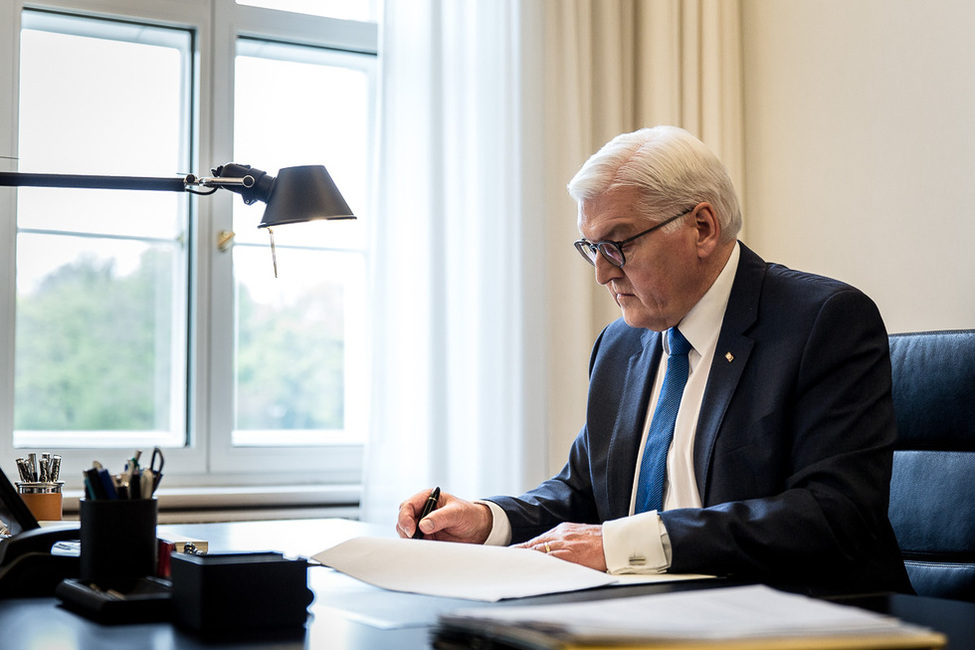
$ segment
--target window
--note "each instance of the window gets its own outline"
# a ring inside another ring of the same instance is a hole
[[[224,0],[175,0],[163,11],[149,1],[59,0],[55,8],[0,0],[0,40],[17,45],[0,51],[0,83],[9,78],[20,92],[0,107],[14,116],[0,140],[0,162],[8,170],[136,176],[209,175],[209,168],[232,160],[274,173],[285,165],[324,164],[360,219],[275,228],[277,278],[267,232],[257,229],[262,210],[223,190],[208,198],[181,193],[36,188],[0,189],[0,209],[15,213],[10,241],[3,240],[4,274],[17,279],[0,293],[0,307],[11,327],[0,333],[0,352],[14,361],[0,381],[4,458],[10,460],[35,449],[61,453],[70,489],[94,457],[114,467],[135,449],[165,448],[167,486],[358,482],[366,427],[369,355],[366,293],[369,250],[367,203],[374,117],[377,28],[369,0],[353,21],[300,14],[294,6],[271,8]],[[218,247],[217,236],[232,231],[232,246]],[[100,13],[114,3],[117,15]]]

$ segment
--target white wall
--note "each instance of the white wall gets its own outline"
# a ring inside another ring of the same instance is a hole
[[[876,299],[890,331],[975,327],[975,45],[975,4],[969,0],[742,0],[744,98],[746,243],[768,260],[842,279],[859,287]]]

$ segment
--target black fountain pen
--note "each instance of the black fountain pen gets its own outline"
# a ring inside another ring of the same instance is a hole
[[[419,522],[433,511],[437,506],[441,490],[440,487],[435,487],[432,491],[425,503],[419,518],[417,520],[415,531],[412,537],[414,539],[423,539],[424,535],[419,528]]]

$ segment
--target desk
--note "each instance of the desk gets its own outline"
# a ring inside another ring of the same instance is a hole
[[[470,606],[510,606],[626,596],[714,586],[716,581],[615,587],[490,604],[383,591],[323,567],[309,567],[309,583],[316,595],[304,640],[219,644],[220,649],[335,649],[372,650],[429,648],[430,628],[439,613]],[[0,600],[0,647],[39,650],[199,650],[210,647],[167,624],[102,626],[62,609],[54,598]],[[360,535],[393,535],[393,526],[379,527],[347,520],[327,519],[159,526],[160,532],[208,540],[210,552],[277,550],[292,556],[309,556],[342,541]],[[975,604],[901,595],[842,600],[944,632],[953,650],[975,648]]]

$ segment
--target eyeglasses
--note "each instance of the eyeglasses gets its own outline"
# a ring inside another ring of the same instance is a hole
[[[606,241],[591,242],[586,239],[580,239],[574,242],[575,247],[587,262],[595,267],[597,254],[601,254],[609,263],[618,268],[622,268],[626,261],[623,250],[623,246],[670,223],[694,210],[694,206],[646,230],[624,240],[618,241]]]

